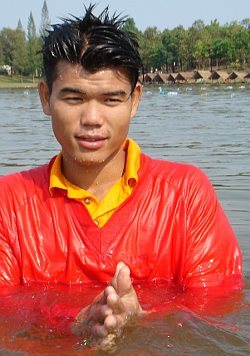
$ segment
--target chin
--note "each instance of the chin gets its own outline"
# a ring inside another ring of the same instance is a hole
[[[105,159],[101,159],[101,158],[99,159],[95,157],[92,158],[88,157],[89,158],[85,157],[87,158],[81,158],[77,159],[76,157],[76,162],[77,162],[79,166],[84,167],[97,166],[104,163],[105,161]]]

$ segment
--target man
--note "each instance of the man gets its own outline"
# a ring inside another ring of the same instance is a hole
[[[132,279],[138,281],[162,280],[173,283],[183,290],[222,289],[228,292],[242,287],[242,266],[241,253],[234,234],[207,178],[199,169],[189,165],[154,160],[141,153],[137,144],[127,138],[130,120],[135,116],[143,88],[138,79],[142,66],[137,43],[133,35],[121,29],[122,21],[116,16],[110,17],[106,8],[98,18],[93,13],[94,6],[90,5],[83,19],[73,18],[55,26],[44,40],[43,53],[45,80],[39,83],[39,93],[44,113],[51,117],[53,130],[62,151],[46,165],[27,171],[3,177],[0,182],[0,285],[2,289],[6,287],[31,285],[36,282],[50,284],[56,283],[77,284],[97,281],[110,283],[91,305],[78,312],[72,325],[72,331],[77,334],[89,333],[100,338],[106,338],[122,328],[132,316],[139,316],[144,314],[132,284]]]

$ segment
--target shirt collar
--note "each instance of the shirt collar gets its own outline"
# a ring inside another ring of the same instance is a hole
[[[123,176],[125,186],[126,185],[132,187],[135,185],[138,180],[138,173],[140,166],[140,148],[134,140],[128,138],[124,143],[123,147],[126,152],[126,161],[125,172]],[[60,152],[55,159],[52,166],[50,174],[50,181],[49,190],[52,195],[53,193],[53,189],[56,188],[66,190],[68,197],[74,197],[76,192],[78,199],[80,191],[84,192],[83,197],[86,195],[86,192],[81,188],[74,185],[66,179],[62,172],[61,168],[62,158],[62,153]]]

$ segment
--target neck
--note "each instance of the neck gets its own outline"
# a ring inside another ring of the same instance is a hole
[[[89,192],[93,195],[99,200],[103,199],[109,190],[122,176],[124,172],[126,161],[126,154],[122,147],[121,147],[119,151],[114,154],[110,159],[105,162],[100,163],[91,165],[86,165],[80,164],[76,162],[73,164],[69,164],[71,161],[70,159],[69,162],[63,154],[62,163],[62,171],[67,180],[79,187]]]

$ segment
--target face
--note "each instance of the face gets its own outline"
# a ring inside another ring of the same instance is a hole
[[[56,137],[62,148],[63,162],[71,163],[82,166],[99,165],[109,161],[121,150],[122,145],[127,136],[130,120],[136,113],[138,106],[141,93],[141,85],[137,84],[131,95],[131,85],[128,78],[123,70],[113,69],[104,69],[94,73],[86,72],[81,65],[75,65],[63,61],[58,63],[57,68],[57,79],[53,82],[51,94],[45,82],[39,83],[39,92],[44,113],[51,116],[53,130]]]

